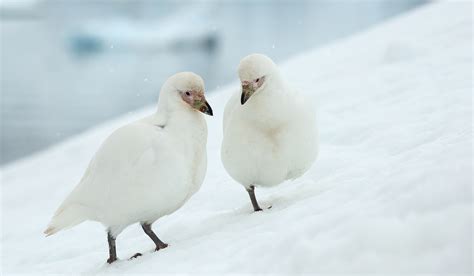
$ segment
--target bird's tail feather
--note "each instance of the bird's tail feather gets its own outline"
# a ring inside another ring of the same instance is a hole
[[[64,207],[60,207],[51,220],[47,228],[44,232],[45,235],[48,236],[52,235],[58,232],[58,231],[72,227],[86,220],[87,219],[86,215],[86,211],[84,207],[80,205],[76,204],[72,204]]]

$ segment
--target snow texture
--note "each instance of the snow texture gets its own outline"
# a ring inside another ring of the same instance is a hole
[[[271,189],[259,189],[257,196],[263,205],[273,204],[272,209],[254,214],[245,190],[227,175],[220,161],[220,145],[222,138],[222,114],[224,105],[237,83],[214,93],[209,101],[215,110],[215,117],[209,118],[208,173],[201,189],[181,210],[156,222],[154,228],[161,239],[171,245],[161,252],[152,252],[154,246],[138,225],[127,228],[117,239],[119,262],[109,265],[105,263],[107,256],[106,235],[100,223],[88,222],[46,239],[41,233],[57,206],[78,182],[93,154],[105,138],[117,127],[152,112],[152,107],[92,129],[86,133],[25,160],[2,168],[2,272],[7,273],[64,273],[68,272],[147,273],[159,272],[252,273],[262,272],[275,273],[415,273],[470,274],[472,266],[472,7],[469,1],[434,3],[328,47],[302,54],[281,65],[285,76],[303,91],[311,95],[318,107],[320,138],[320,154],[316,163],[303,177]],[[138,251],[146,253],[136,260],[126,260]]]

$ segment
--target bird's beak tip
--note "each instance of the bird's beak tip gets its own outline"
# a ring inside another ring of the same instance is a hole
[[[247,100],[246,95],[245,97],[245,93],[242,93],[241,96],[241,105],[244,105]]]
[[[211,107],[207,101],[205,103],[206,109],[204,113],[210,116],[213,116],[213,111]]]

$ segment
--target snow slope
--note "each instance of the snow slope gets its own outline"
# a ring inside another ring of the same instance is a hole
[[[304,177],[269,190],[258,189],[257,193],[262,205],[273,204],[273,209],[254,214],[246,192],[225,173],[219,158],[222,116],[225,102],[236,85],[215,92],[209,100],[215,111],[215,117],[207,119],[209,126],[209,170],[202,189],[178,212],[157,222],[154,227],[160,238],[171,245],[161,252],[152,253],[153,244],[142,232],[139,226],[128,227],[117,241],[118,254],[122,261],[106,266],[107,251],[106,236],[101,225],[90,221],[46,239],[41,233],[57,206],[78,181],[94,152],[109,133],[120,125],[151,112],[153,107],[113,121],[21,162],[2,168],[2,272],[7,273],[121,272],[130,273],[159,272],[204,272],[208,273],[239,272],[301,273],[306,272],[357,273],[417,273],[470,274],[472,267],[472,21],[471,3],[458,1],[432,4],[333,45],[297,56],[281,66],[284,72],[299,88],[313,96],[318,108],[321,137],[319,160]],[[132,262],[126,259],[138,251],[149,252]]]

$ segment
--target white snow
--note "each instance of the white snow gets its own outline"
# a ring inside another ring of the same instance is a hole
[[[314,167],[302,178],[268,190],[260,189],[257,196],[263,205],[272,203],[273,209],[254,214],[245,190],[226,174],[219,157],[222,134],[222,114],[225,103],[237,83],[215,92],[209,100],[216,114],[209,119],[208,172],[201,190],[180,210],[156,223],[154,228],[161,239],[171,245],[165,250],[152,254],[154,245],[138,226],[130,226],[117,239],[118,256],[123,260],[108,266],[106,235],[101,224],[88,222],[54,236],[46,238],[41,234],[56,207],[79,180],[90,159],[102,141],[117,127],[151,112],[154,106],[93,129],[84,134],[25,160],[2,168],[2,272],[7,273],[122,272],[129,273],[162,272],[244,273],[257,272],[284,273],[322,272],[341,273],[416,273],[471,274],[472,263],[472,7],[470,2],[455,1],[435,3],[380,25],[375,28],[325,48],[302,54],[281,65],[286,76],[303,91],[314,91],[318,112],[320,134],[320,154]],[[135,260],[127,260],[134,252],[150,252]]]

